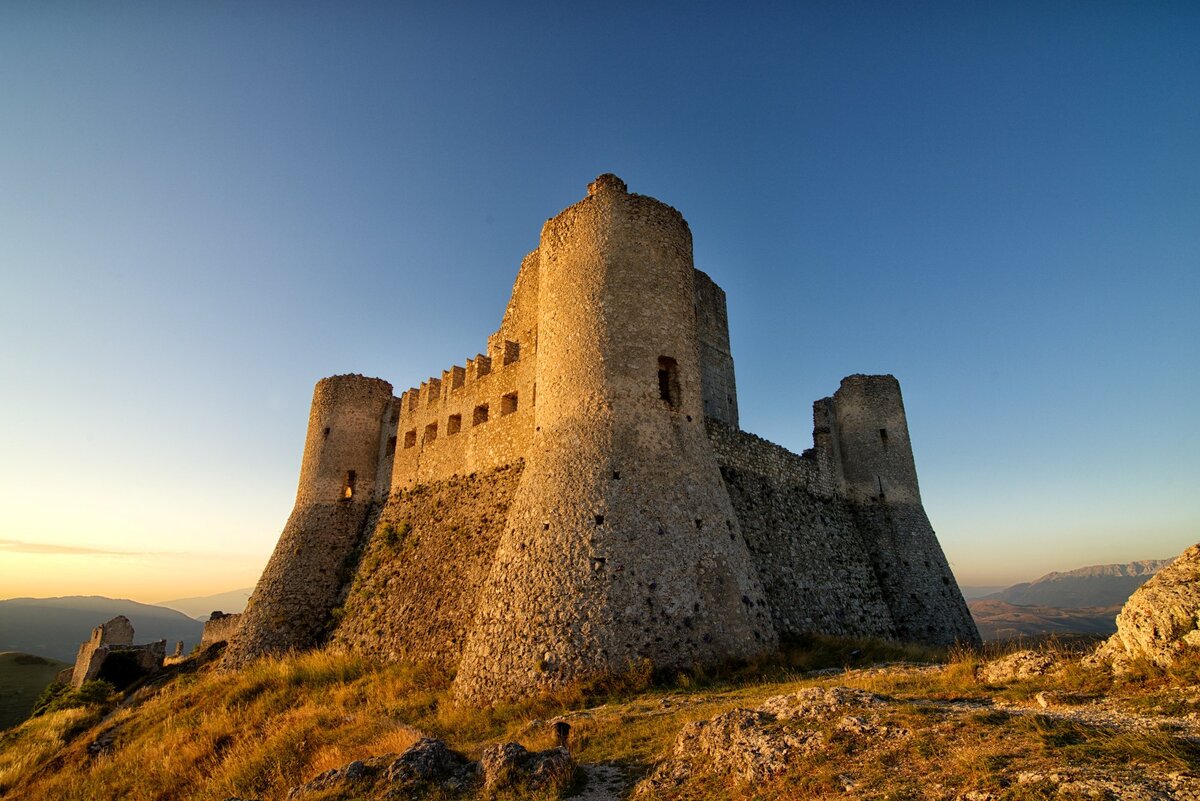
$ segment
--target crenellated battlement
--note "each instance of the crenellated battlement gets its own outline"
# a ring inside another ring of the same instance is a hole
[[[456,365],[402,394],[397,430],[398,445],[392,466],[392,489],[396,491],[422,483],[487,470],[522,458],[532,433],[536,349],[532,336],[524,344],[513,332],[501,331],[489,337],[488,355],[479,354],[466,360],[466,367]]]

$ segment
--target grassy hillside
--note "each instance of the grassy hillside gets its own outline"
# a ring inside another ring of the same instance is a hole
[[[986,798],[1053,798],[1042,779],[1085,770],[1127,782],[1130,768],[1166,774],[1200,770],[1196,746],[1170,733],[1167,716],[1200,711],[1200,697],[1176,691],[1179,678],[1147,673],[1121,684],[1073,661],[1059,678],[1022,679],[991,686],[976,678],[979,655],[963,653],[938,666],[802,672],[823,662],[840,664],[900,655],[869,643],[821,642],[777,663],[719,676],[636,677],[623,687],[575,688],[558,696],[485,711],[457,708],[448,696],[449,677],[412,667],[326,652],[262,661],[234,675],[207,667],[181,668],[114,707],[94,706],[48,713],[0,736],[0,796],[38,801],[122,798],[134,801],[222,801],[228,797],[275,799],[326,770],[375,755],[401,752],[420,736],[431,734],[475,759],[489,742],[516,740],[531,748],[549,748],[554,737],[544,721],[561,714],[571,720],[573,750],[580,763],[608,765],[624,779],[623,790],[588,798],[618,798],[672,752],[672,744],[683,725],[808,687],[848,686],[883,694],[888,704],[863,714],[822,721],[811,735],[822,747],[758,787],[728,775],[697,773],[659,797],[705,799],[846,798],[848,782],[858,789],[848,797],[956,798],[967,792],[994,793]],[[1099,697],[1112,709],[1100,723],[1077,722],[1069,716]],[[1067,712],[1056,717],[1038,707],[1035,695],[1048,689]],[[1117,724],[1121,717],[1151,720],[1144,732]],[[330,790],[321,799],[383,797]],[[846,723],[887,736],[848,734]],[[1195,686],[1198,675],[1193,668],[1182,680]]]
[[[32,709],[35,701],[48,684],[54,679],[58,672],[67,667],[67,663],[18,652],[0,652],[0,731],[24,720]]]

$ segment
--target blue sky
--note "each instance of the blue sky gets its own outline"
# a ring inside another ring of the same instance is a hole
[[[811,404],[853,372],[892,372],[902,381],[926,507],[962,584],[1002,584],[1084,564],[1171,556],[1200,538],[1200,322],[1200,7],[1193,3],[1024,3],[608,4],[12,4],[0,5],[0,438],[0,596],[97,593],[151,600],[225,590],[254,582],[292,505],[312,385],[320,376],[354,371],[390,379],[399,391],[479,351],[498,323],[521,257],[536,246],[541,222],[581,197],[593,176],[608,171],[681,210],[693,229],[696,262],[727,290],[743,427],[798,451],[811,443]]]

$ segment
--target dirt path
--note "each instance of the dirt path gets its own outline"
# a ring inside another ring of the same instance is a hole
[[[580,764],[578,768],[586,774],[586,783],[582,791],[577,795],[568,797],[573,801],[620,801],[629,791],[629,781],[623,769],[617,765],[609,763]]]

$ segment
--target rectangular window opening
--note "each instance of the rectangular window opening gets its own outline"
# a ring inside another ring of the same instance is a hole
[[[397,445],[397,436],[391,436],[388,440],[386,451],[386,456],[389,460],[394,456]]]
[[[476,405],[473,412],[472,423],[473,426],[477,426],[487,422],[489,418],[489,408],[487,404]]]
[[[667,402],[670,407],[678,408],[680,404],[680,389],[677,364],[676,359],[661,355],[658,359],[658,369],[657,373],[659,394],[660,399]]]
[[[453,435],[459,433],[461,426],[461,414],[449,415],[447,426],[447,435]]]
[[[888,444],[888,433],[886,428],[879,428],[879,433],[880,439],[883,447],[886,449]]]
[[[351,499],[354,494],[356,482],[356,472],[352,470],[347,472],[343,488],[342,495],[343,499]]]
[[[503,395],[501,399],[501,415],[505,416],[516,412],[518,408],[518,394],[514,392]]]
[[[413,429],[405,432],[403,446],[406,449],[414,447],[416,444],[416,438],[417,434],[416,429]]]
[[[505,341],[502,360],[502,365],[508,365],[517,362],[520,358],[520,346],[518,342],[509,341]]]
[[[423,443],[429,443],[437,439],[438,429],[437,422],[426,425],[424,430]]]

